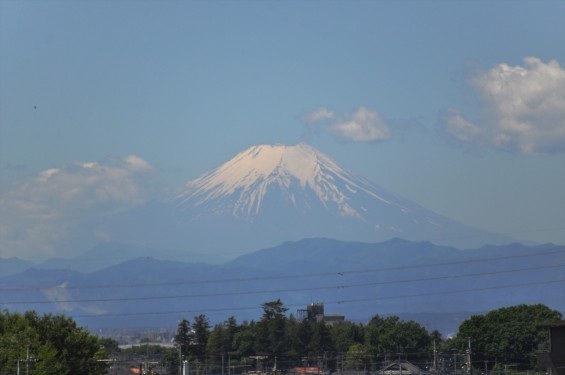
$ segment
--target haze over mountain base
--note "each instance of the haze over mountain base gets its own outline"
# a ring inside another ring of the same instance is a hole
[[[394,194],[340,167],[326,155],[306,144],[300,144],[295,146],[265,145],[251,147],[217,168],[188,183],[172,198],[166,201],[153,201],[143,206],[110,218],[98,224],[98,230],[114,241],[138,246],[155,248],[187,254],[208,254],[203,260],[217,263],[263,248],[311,237],[323,237],[354,241],[378,242],[397,237],[415,241],[431,241],[438,244],[467,248],[479,247],[486,244],[505,244],[513,241],[507,237],[464,225],[429,210],[407,199]]]
[[[453,332],[460,321],[472,313],[480,313],[504,306],[541,303],[560,311],[565,311],[565,293],[563,271],[565,264],[565,247],[552,245],[526,246],[516,244],[465,250],[435,245],[429,242],[413,242],[397,239],[379,243],[346,242],[328,239],[308,239],[295,242],[290,242],[242,256],[222,265],[177,262],[144,257],[130,260],[91,272],[79,272],[70,270],[29,268],[21,272],[0,278],[0,307],[11,311],[33,309],[43,312],[64,313],[92,329],[125,327],[144,328],[174,327],[178,320],[204,314],[213,322],[221,322],[234,315],[238,321],[257,320],[262,315],[261,304],[280,298],[293,314],[313,302],[325,303],[327,314],[340,314],[353,321],[366,322],[374,315],[394,314],[419,320],[430,329],[440,329],[445,333]],[[67,263],[68,268],[85,266],[79,258],[77,264]]]
[[[82,224],[83,230],[103,234],[108,240],[73,258],[53,258],[39,266],[16,259],[0,260],[0,308],[15,310],[35,309],[40,311],[69,314],[90,327],[167,327],[183,318],[203,314],[219,322],[233,315],[240,319],[257,319],[264,301],[281,299],[292,312],[314,302],[325,303],[328,313],[341,314],[354,321],[365,321],[375,314],[391,314],[421,316],[457,316],[522,303],[543,303],[554,309],[565,310],[563,284],[564,247],[552,245],[524,246],[502,236],[466,226],[419,206],[343,169],[321,152],[305,144],[293,146],[253,146],[217,168],[188,183],[170,199],[150,202],[135,208]],[[428,318],[442,324],[451,319]]]

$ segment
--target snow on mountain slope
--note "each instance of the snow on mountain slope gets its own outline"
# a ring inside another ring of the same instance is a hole
[[[277,185],[284,193],[286,197],[293,206],[298,207],[297,194],[291,189],[299,186],[301,190],[310,189],[323,205],[335,204],[341,214],[360,217],[361,213],[349,204],[349,196],[360,190],[387,204],[392,204],[355,180],[357,179],[340,167],[326,155],[306,144],[301,144],[294,146],[277,145],[273,146],[266,145],[253,146],[218,168],[188,183],[184,192],[177,197],[181,205],[186,204],[200,205],[215,200],[220,201],[233,195],[237,197],[231,208],[234,215],[240,217],[247,217],[260,212],[263,201],[271,185]],[[338,186],[338,182],[344,186],[345,190]]]
[[[202,260],[218,263],[263,248],[275,246],[286,241],[295,241],[305,238],[331,238],[346,241],[380,242],[396,237],[413,241],[430,241],[436,244],[467,248],[479,247],[486,244],[505,244],[513,241],[508,238],[464,225],[418,205],[342,168],[328,156],[306,144],[292,145],[264,145],[254,146],[240,153],[224,164],[185,184],[177,195],[166,201],[155,201],[100,223],[100,229],[116,242],[147,248],[165,249],[170,252],[185,256],[198,253],[210,257]]]
[[[222,222],[222,226],[212,231],[228,238],[231,232],[237,231],[238,241],[253,243],[250,237],[265,246],[276,241],[295,240],[306,237],[328,237],[346,240],[379,241],[397,237],[413,240],[428,240],[433,242],[461,247],[473,247],[491,243],[504,243],[509,239],[466,226],[419,206],[343,169],[329,157],[305,143],[292,146],[280,145],[260,145],[249,148],[217,168],[186,184],[184,190],[173,200],[185,225],[200,226],[204,231],[213,226],[213,222]]]

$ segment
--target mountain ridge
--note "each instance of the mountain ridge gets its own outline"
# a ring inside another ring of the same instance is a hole
[[[259,249],[275,246],[285,241],[296,241],[303,238],[326,237],[349,241],[380,242],[397,236],[412,241],[427,241],[462,248],[473,248],[488,244],[498,245],[516,240],[462,224],[427,209],[408,199],[389,192],[381,187],[344,169],[322,152],[306,144],[293,145],[263,145],[253,146],[239,153],[230,160],[190,181],[165,201],[156,201],[117,216],[104,223],[100,231],[107,234],[112,241],[143,247],[167,249],[180,253],[198,253],[208,255],[203,260],[218,264]]]
[[[83,270],[91,270],[102,265],[104,256],[118,257],[121,252],[127,255],[137,251],[139,256],[150,255],[153,249],[169,253],[170,258],[186,260],[195,257],[200,261],[219,264],[256,250],[275,246],[286,241],[295,241],[305,238],[333,238],[345,241],[380,242],[397,237],[412,241],[431,241],[436,244],[456,247],[460,249],[479,247],[488,244],[498,245],[516,241],[510,238],[459,223],[389,191],[341,167],[327,155],[305,143],[293,146],[279,145],[259,145],[248,148],[223,164],[190,181],[166,199],[154,199],[144,204],[103,218],[76,224],[78,232],[93,235],[86,238],[90,243],[80,250],[87,253],[88,247],[100,242],[122,244],[115,249],[99,249],[100,256],[85,255]],[[65,251],[70,253],[82,245],[78,243],[68,243]],[[64,264],[64,260],[50,260],[52,268]],[[91,263],[86,261],[88,257],[95,258]],[[132,251],[123,248],[130,246]]]
[[[61,313],[75,317],[87,327],[162,327],[165,320],[173,326],[180,319],[204,313],[214,322],[220,322],[234,314],[238,320],[254,320],[261,315],[261,303],[279,298],[293,311],[313,302],[325,302],[328,312],[342,314],[355,322],[377,314],[421,314],[428,313],[451,314],[463,311],[480,312],[503,306],[525,303],[542,303],[565,312],[565,289],[561,288],[565,253],[565,247],[556,245],[526,246],[517,244],[465,250],[422,242],[394,239],[380,243],[349,242],[325,238],[286,242],[275,247],[248,254],[221,265],[182,262],[141,257],[99,271],[84,273],[74,271],[32,268],[18,274],[0,278],[0,308],[14,310],[34,309],[40,312]]]
[[[225,163],[186,183],[184,189],[171,200],[176,208],[176,217],[188,227],[202,221],[208,223],[209,231],[231,236],[230,226],[238,226],[238,231],[247,232],[246,237],[256,237],[255,242],[233,235],[253,250],[276,245],[284,241],[312,237],[324,237],[371,242],[377,242],[396,237],[404,238],[413,241],[429,240],[435,243],[463,248],[476,247],[487,244],[500,244],[516,241],[507,237],[465,225],[429,210],[410,200],[395,194],[341,167],[327,155],[304,143],[292,146],[282,145],[256,145],[241,152]],[[269,236],[274,239],[270,242],[261,239]]]

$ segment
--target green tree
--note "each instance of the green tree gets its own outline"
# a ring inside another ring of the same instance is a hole
[[[335,351],[332,340],[330,329],[324,322],[317,322],[314,326],[310,342],[308,348],[310,353],[316,356],[317,360],[317,367],[326,369],[334,366],[335,358]]]
[[[230,316],[224,323],[225,329],[226,327],[226,332],[227,336],[225,340],[228,345],[227,344],[226,350],[230,352],[234,350],[233,341],[235,336],[239,330],[236,319],[234,316]]]
[[[278,300],[267,302],[262,305],[263,311],[263,315],[262,319],[269,321],[275,319],[281,319],[285,318],[285,312],[288,310],[281,301],[280,299],[276,299]]]
[[[57,354],[57,350],[50,345],[49,343],[38,348],[37,357],[41,359],[41,360],[35,363],[33,367],[33,374],[43,374],[47,375],[52,374],[69,374],[69,370],[66,368],[62,362],[58,360]]]
[[[430,333],[430,337],[432,344],[435,343],[437,349],[439,349],[443,343],[444,341],[444,339],[441,333],[441,332],[436,329],[431,332]]]
[[[309,346],[313,331],[313,326],[311,322],[307,320],[298,321],[292,316],[287,323],[287,331],[286,335],[288,342],[289,354],[289,360],[291,360],[294,365],[301,366],[302,364],[303,357],[307,355],[307,350]]]
[[[344,353],[355,343],[362,344],[364,343],[363,326],[349,322],[345,322],[341,324],[334,325],[331,329],[332,342],[334,342],[335,350],[340,353]]]
[[[208,318],[202,314],[195,317],[192,326],[192,331],[191,339],[190,343],[191,353],[195,358],[201,362],[205,362],[207,345],[210,332],[210,326]]]
[[[366,369],[369,363],[369,351],[367,347],[362,344],[356,343],[351,345],[346,354],[344,367],[350,370],[354,370],[358,371]]]
[[[230,351],[229,346],[230,346],[227,339],[228,337],[225,327],[221,324],[216,324],[210,333],[207,344],[207,351],[208,355],[213,356],[218,356],[226,353]]]
[[[114,339],[110,338],[100,338],[99,340],[99,344],[103,347],[106,353],[110,354],[115,353],[120,351],[119,347],[119,343]]]
[[[522,304],[490,311],[485,315],[475,315],[461,323],[452,345],[463,351],[470,339],[475,359],[479,361],[493,361],[497,363],[513,363],[518,364],[518,369],[528,369],[533,368],[535,360],[535,351],[538,345],[547,340],[546,333],[537,329],[536,325],[542,322],[553,322],[562,318],[561,313],[541,304],[531,305]]]
[[[165,350],[160,360],[161,364],[165,367],[167,375],[178,375],[179,373],[180,365],[178,349],[175,348]]]
[[[182,319],[179,323],[177,327],[177,331],[174,340],[175,344],[179,347],[182,354],[182,356],[188,356],[189,354],[191,339],[191,328],[190,323],[187,319]]]
[[[38,375],[57,374],[89,375],[102,374],[107,367],[106,363],[97,361],[97,359],[108,356],[98,339],[83,328],[77,326],[74,320],[64,316],[47,314],[42,316],[33,311],[12,314],[6,311],[0,314],[0,375],[15,374],[18,361],[26,358],[28,352],[33,359],[32,364],[33,373]]]
[[[317,322],[314,326],[310,342],[308,346],[309,351],[316,354],[320,354],[326,352],[333,352],[334,350],[332,339],[329,327],[323,322]]]
[[[262,318],[256,326],[255,350],[256,354],[260,354],[269,356],[269,364],[274,365],[274,360],[282,361],[286,360],[286,356],[288,349],[288,341],[285,335],[287,319],[285,315],[286,309],[280,299],[262,304],[263,310]]]
[[[214,363],[219,364],[224,363],[224,367],[228,365],[225,362],[230,354],[233,350],[232,344],[233,342],[233,337],[237,329],[235,319],[229,319],[221,324],[215,325],[209,336],[207,344],[207,353]],[[220,370],[215,372],[221,372],[221,368],[216,365]],[[212,368],[212,370],[217,370],[216,368]]]
[[[418,356],[413,353],[422,353],[422,357],[429,351],[432,340],[426,329],[419,324],[413,321],[401,321],[396,315],[384,318],[376,314],[367,325],[365,338],[367,346],[371,352],[376,354],[376,358],[384,359],[389,358],[395,353],[412,353],[413,358]]]
[[[15,370],[19,359],[26,359],[28,347],[33,354],[38,348],[38,342],[39,338],[37,332],[30,326],[29,322],[23,314],[18,313],[14,314],[4,311],[0,316],[0,375],[15,373]]]
[[[239,358],[246,358],[250,356],[255,354],[256,326],[254,322],[249,323],[245,321],[239,328],[234,336],[233,343],[233,347],[235,356]]]

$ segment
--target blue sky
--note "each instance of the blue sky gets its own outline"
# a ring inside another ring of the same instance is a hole
[[[249,1],[182,1],[50,2],[0,0],[0,256],[37,256],[41,252],[39,244],[52,243],[72,233],[72,221],[108,213],[109,207],[128,208],[177,187],[255,144],[306,142],[328,154],[341,165],[398,194],[463,223],[530,241],[565,243],[565,2],[556,1],[396,1]],[[55,171],[64,171],[64,177],[50,184],[45,183]]]

